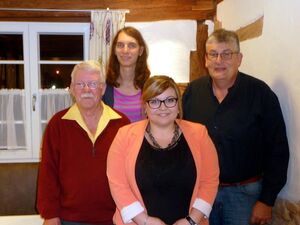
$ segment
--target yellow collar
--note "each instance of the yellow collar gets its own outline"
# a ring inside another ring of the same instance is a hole
[[[62,118],[62,119],[71,120],[75,120],[87,133],[92,142],[95,143],[95,142],[97,138],[105,128],[111,119],[112,120],[121,118],[121,116],[111,108],[102,102],[101,103],[103,108],[103,112],[98,122],[97,129],[95,135],[92,134],[87,127],[81,115],[78,107],[76,103],[70,107],[70,108]]]

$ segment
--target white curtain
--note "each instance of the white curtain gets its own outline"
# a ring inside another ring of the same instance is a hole
[[[40,107],[41,123],[42,130],[43,132],[49,120],[55,113],[72,105],[73,104],[73,100],[68,90],[64,89],[39,89],[41,109]]]
[[[105,11],[91,11],[91,18],[90,49],[90,53],[89,57],[90,59],[99,61],[106,69],[107,62],[109,57],[112,40],[115,35],[119,29],[123,28],[125,24],[125,15],[128,11],[115,11],[107,10]]]
[[[0,89],[0,150],[9,150],[26,149],[27,145],[26,140],[26,127],[32,125],[26,120],[25,95],[25,91],[18,89]],[[40,99],[40,106],[36,105],[36,107],[40,107],[40,125],[43,131],[47,124],[49,119],[57,112],[72,105],[73,101],[68,91],[64,89],[39,89]]]
[[[21,149],[26,149],[26,139],[25,132],[27,124],[25,113],[25,94],[24,90],[16,89],[0,89],[0,146],[0,150]]]

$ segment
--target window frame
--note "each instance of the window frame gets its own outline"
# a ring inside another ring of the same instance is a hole
[[[60,35],[83,34],[83,60],[87,60],[89,52],[89,45],[90,23],[76,23],[54,22],[0,22],[0,33],[23,34],[23,60],[0,60],[0,64],[24,64],[24,84],[26,121],[28,121],[25,132],[27,144],[27,148],[23,150],[8,150],[0,151],[0,163],[19,162],[38,162],[40,159],[40,150],[43,134],[42,134],[40,102],[41,99],[39,95],[40,67],[41,64],[76,64],[82,61],[47,61],[39,59],[39,34],[58,34]],[[36,96],[35,110],[33,110],[33,96]]]

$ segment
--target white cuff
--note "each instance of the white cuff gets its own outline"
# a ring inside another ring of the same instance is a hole
[[[132,222],[132,218],[133,218],[137,215],[144,211],[144,209],[140,202],[137,201],[133,203],[123,208],[122,207],[121,213],[122,219],[124,223],[128,223]]]
[[[211,204],[210,204],[205,201],[201,199],[197,198],[194,203],[193,206],[193,208],[195,208],[202,212],[206,217],[209,217],[210,213],[212,209],[212,208]]]

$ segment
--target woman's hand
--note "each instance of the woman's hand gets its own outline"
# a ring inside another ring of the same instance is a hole
[[[141,224],[144,225],[166,225],[162,220],[156,217],[148,217],[148,219],[146,223],[147,224]]]
[[[172,225],[190,225],[188,221],[184,218],[178,220]]]

